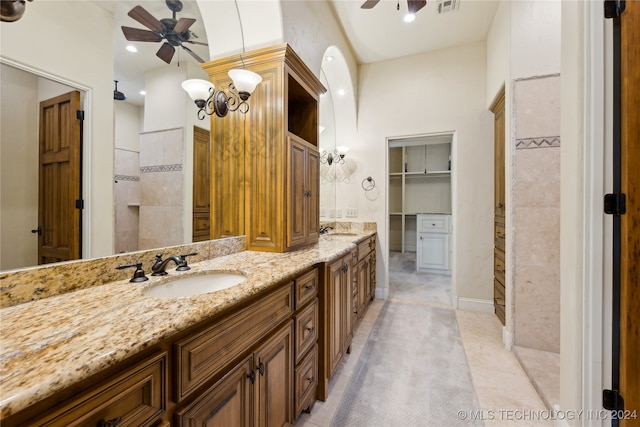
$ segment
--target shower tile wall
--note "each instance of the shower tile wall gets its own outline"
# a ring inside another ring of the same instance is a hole
[[[558,353],[560,348],[560,143],[560,75],[555,75],[515,81],[514,89],[514,104],[516,143],[515,157],[514,240],[515,263],[514,267],[514,321],[515,345]]]
[[[140,172],[139,170],[139,152],[117,148],[115,149],[114,170],[114,189],[115,237],[115,253],[126,252],[138,250],[139,221]]]
[[[183,170],[184,136],[181,128],[140,134],[140,224],[139,243],[140,249],[146,249],[180,244],[184,241],[183,224]]]

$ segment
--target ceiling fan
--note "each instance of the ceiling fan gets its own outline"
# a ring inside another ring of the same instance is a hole
[[[129,11],[128,15],[149,29],[149,30],[135,28],[124,26],[121,27],[126,39],[130,41],[153,42],[158,42],[165,40],[155,55],[169,65],[175,52],[175,47],[180,47],[200,63],[206,62],[184,44],[185,43],[204,45],[208,44],[190,40],[191,37],[197,37],[188,29],[197,21],[192,18],[184,18],[176,19],[176,13],[181,11],[183,7],[182,2],[178,0],[166,0],[166,5],[173,13],[172,18],[157,19],[141,6],[138,5]]]
[[[408,12],[411,14],[415,14],[427,4],[427,0],[407,0],[408,8]],[[378,4],[380,0],[366,0],[361,6],[362,9],[371,9]],[[398,4],[398,11],[399,9],[399,2]]]

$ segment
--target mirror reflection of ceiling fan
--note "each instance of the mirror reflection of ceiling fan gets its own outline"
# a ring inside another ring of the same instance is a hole
[[[417,13],[421,9],[427,4],[427,0],[407,0],[408,9],[408,13],[413,14]],[[381,0],[366,0],[361,6],[362,9],[371,9],[377,5]],[[399,2],[398,4],[398,11],[399,9]]]
[[[129,16],[143,25],[150,30],[134,28],[125,26],[121,27],[125,37],[128,41],[153,42],[164,42],[156,53],[158,57],[168,64],[170,64],[175,52],[175,47],[180,47],[200,63],[206,62],[183,43],[202,45],[208,44],[191,40],[192,37],[198,38],[188,29],[197,21],[192,18],[184,18],[176,19],[176,13],[181,11],[183,7],[182,2],[178,0],[166,0],[167,7],[173,12],[172,18],[157,19],[141,6],[138,5],[129,11],[128,16]]]

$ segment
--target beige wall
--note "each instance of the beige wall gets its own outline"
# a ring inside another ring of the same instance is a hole
[[[113,78],[113,19],[105,10],[88,2],[51,2],[43,1],[29,8],[20,21],[13,23],[3,23],[1,27],[0,48],[2,58],[24,67],[43,71],[70,84],[88,90],[90,95],[83,107],[88,113],[85,121],[86,137],[84,141],[85,151],[91,157],[85,166],[85,190],[89,195],[86,199],[85,223],[89,230],[87,234],[90,238],[91,246],[84,245],[85,255],[99,256],[113,253],[113,152],[113,108],[112,104]],[[56,37],[47,37],[46,34],[56,34]],[[90,197],[97,194],[101,197]]]
[[[38,129],[35,124],[38,120],[38,77],[6,65],[0,65],[0,103],[0,183],[0,271],[37,264],[37,236],[29,231],[37,227],[38,189]]]
[[[481,300],[487,305],[492,298],[493,190],[493,119],[486,106],[486,77],[485,44],[480,42],[425,54],[417,55],[361,66],[359,78],[358,139],[351,148],[358,167],[349,188],[344,187],[338,194],[338,206],[341,199],[357,205],[360,213],[359,220],[377,221],[381,248],[379,266],[383,269],[384,279],[379,281],[379,288],[388,288],[388,270],[386,225],[387,181],[385,160],[387,155],[386,138],[449,131],[455,131],[452,157],[453,183],[452,206],[453,210],[454,258],[453,276],[457,297],[468,300]],[[378,189],[377,198],[373,199],[361,189],[361,181],[369,175],[375,179]]]

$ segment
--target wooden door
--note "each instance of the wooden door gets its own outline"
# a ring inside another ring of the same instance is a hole
[[[346,287],[343,283],[343,259],[332,262],[328,267],[328,314],[328,332],[329,336],[328,341],[328,355],[329,377],[335,371],[341,359],[343,352],[342,324],[344,323],[343,316],[345,315],[342,308],[343,288]]]
[[[290,137],[288,145],[288,157],[287,162],[288,166],[287,189],[287,247],[292,247],[304,243],[306,238],[305,233],[305,205],[308,199],[305,183],[305,177],[306,169],[305,165],[307,149],[303,142]]]
[[[38,247],[38,264],[44,264],[81,258],[81,135],[82,123],[77,115],[80,108],[80,92],[75,91],[40,102],[39,142],[39,187],[38,226],[41,231]]]
[[[306,176],[307,182],[306,186],[309,192],[308,201],[305,217],[306,221],[306,227],[307,241],[310,243],[317,240],[319,236],[320,221],[319,216],[319,200],[320,186],[319,181],[320,159],[319,151],[314,147],[308,148],[308,154],[306,172]]]
[[[620,244],[621,253],[620,266],[620,392],[624,400],[624,410],[635,411],[637,418],[620,421],[622,426],[640,426],[640,420],[640,325],[640,1],[627,1],[625,10],[620,17],[621,67],[621,175],[621,192],[626,195],[626,213],[620,216],[621,239]]]
[[[251,417],[253,404],[251,379],[253,370],[253,356],[248,356],[192,404],[177,413],[178,427],[200,426],[207,427],[216,427],[220,426],[231,427],[248,427],[252,425]]]
[[[505,324],[505,272],[504,268],[500,269],[495,268],[498,265],[505,265],[498,262],[505,259],[505,214],[506,210],[505,187],[505,96],[504,88],[502,89],[491,108],[494,115],[494,311],[497,316],[503,325]]]
[[[256,377],[255,388],[255,398],[257,406],[255,412],[256,419],[254,423],[255,427],[281,427],[291,425],[293,414],[293,367],[292,324],[290,321],[284,328],[254,353],[255,373]],[[218,424],[221,426],[226,424]]]
[[[211,193],[210,178],[210,131],[194,126],[193,185],[193,194],[192,213],[193,217],[192,230],[192,241],[196,242],[210,239],[210,197]]]

